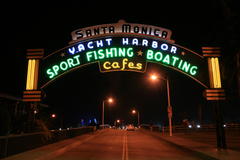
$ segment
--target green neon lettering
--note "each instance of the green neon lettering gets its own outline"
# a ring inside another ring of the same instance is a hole
[[[48,74],[50,79],[54,77],[55,75],[52,71],[52,69],[48,69],[47,71],[47,75]]]
[[[111,48],[112,51],[113,49],[114,55],[116,58],[118,55],[117,48]]]
[[[161,61],[163,56],[161,52],[156,52],[154,58],[156,61]]]
[[[168,64],[170,64],[170,59],[169,55],[166,55],[163,60],[162,62]]]
[[[183,64],[182,69],[183,71],[188,72],[190,67],[190,63],[187,63],[186,60]]]
[[[124,48],[119,48],[119,49],[118,53],[119,51],[118,56],[121,57],[125,57],[126,55],[126,49]]]
[[[55,74],[57,75],[59,70],[59,66],[58,65],[54,65],[52,68]]]
[[[127,56],[129,57],[133,57],[134,56],[133,49],[134,48],[128,48],[127,51]]]
[[[86,53],[87,59],[88,62],[92,60],[89,58],[92,58],[92,53],[94,52],[90,51]]]
[[[70,59],[67,59],[67,61],[69,68],[74,67],[74,63],[72,58],[68,58]]]
[[[172,56],[173,61],[172,62],[172,66],[175,66],[176,62],[177,60],[178,62],[179,58],[174,56]]]
[[[97,52],[95,51],[93,51],[94,55],[94,59],[97,60],[98,59]]]
[[[178,65],[178,68],[181,69],[181,66],[183,61],[181,59]]]
[[[68,64],[64,61],[62,62],[61,62],[59,66],[60,66],[60,69],[64,71],[68,69]]]
[[[107,58],[111,57],[112,59],[113,55],[112,48],[108,49],[106,49],[106,58]]]
[[[80,59],[79,61],[80,55],[75,55],[77,56],[72,57],[78,62],[73,65],[74,66],[76,66],[80,64]]]
[[[152,50],[148,50],[147,53],[147,58],[148,60],[152,60],[153,58],[153,51]]]
[[[190,69],[190,74],[194,76],[195,74],[196,76],[197,72],[198,67],[196,66],[192,66]]]
[[[102,59],[106,58],[105,57],[104,53],[103,52],[104,50],[103,49],[99,49],[98,52],[99,57],[97,58]]]
[[[78,65],[80,65],[80,55],[77,55],[72,58],[68,58],[66,61],[62,61],[58,64],[60,65],[55,65],[50,68],[52,69],[47,69],[47,72],[48,76],[50,79],[58,75],[59,73],[59,71],[65,71],[69,69],[70,68],[74,67]]]
[[[134,55],[133,48],[108,48],[104,49],[100,49],[93,51],[86,52],[86,58],[88,62],[91,61],[92,61],[100,59],[104,59],[120,57],[133,57]]]

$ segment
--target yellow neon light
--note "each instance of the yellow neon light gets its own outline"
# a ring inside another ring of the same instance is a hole
[[[215,63],[214,58],[211,58],[211,66],[212,70],[213,84],[213,88],[216,88],[217,81],[216,80],[216,74]]]
[[[107,61],[103,63],[103,68],[107,70],[113,70],[118,69],[124,71],[129,69],[132,70],[130,69],[141,70],[143,68],[143,64],[141,63],[135,63],[131,61],[130,61],[126,58],[125,58],[120,62],[116,62],[118,61],[111,62]]]
[[[211,87],[216,88],[221,88],[221,81],[220,74],[219,63],[218,58],[211,58],[211,62],[212,78],[212,84],[213,86]]]
[[[31,80],[31,73],[32,65],[31,61],[33,60],[30,60],[32,59],[28,60],[28,66],[27,79],[26,90],[31,90],[30,82]]]
[[[37,64],[38,66],[38,63],[36,64],[36,60],[32,59],[31,58],[28,62],[28,68],[27,79],[26,90],[30,90],[37,89],[36,87],[36,83],[35,81],[36,77],[35,73],[37,68],[36,67]]]
[[[208,58],[208,65],[209,73],[210,83],[210,87],[213,88],[214,88],[213,81],[213,75],[212,77],[213,73],[212,68],[212,63],[211,58]]]
[[[220,71],[219,62],[218,58],[215,58],[216,74],[217,84],[217,88],[221,88],[221,80]]]
[[[32,62],[32,66],[31,75],[31,79],[30,84],[32,89],[34,89],[34,79],[35,65],[35,61],[33,58]]]
[[[39,60],[35,60],[35,64],[34,77],[34,82],[33,89],[36,90],[38,86],[38,76],[39,64]]]

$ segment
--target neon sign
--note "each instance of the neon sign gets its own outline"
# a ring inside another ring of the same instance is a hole
[[[109,37],[97,38],[83,41],[75,43],[46,57],[42,64],[44,72],[42,73],[44,78],[42,83],[45,84],[49,83],[51,80],[55,79],[68,72],[78,68],[82,66],[94,63],[98,63],[101,72],[124,71],[145,72],[148,63],[156,63],[171,68],[187,75],[195,80],[199,82],[205,82],[203,77],[207,77],[207,75],[202,75],[207,72],[203,72],[206,61],[203,60],[203,57],[178,45],[165,41],[152,38],[139,37],[131,36],[127,37],[123,36],[115,36],[113,37]]]
[[[87,61],[91,61],[101,59],[117,58],[120,57],[133,57],[134,55],[133,48],[107,48],[105,49],[100,49],[96,51],[89,51],[86,53]]]
[[[140,62],[132,61],[127,58],[122,58],[124,59],[121,59],[117,61],[109,61],[101,62],[100,64],[100,68],[102,72],[117,71],[129,71],[144,72],[145,64],[144,64]]]
[[[53,65],[53,66],[48,69],[47,69],[46,73],[47,73],[50,79],[56,76],[61,72],[63,72],[70,69],[71,68],[75,67],[80,65],[80,55],[77,55],[72,58],[69,58],[63,61],[62,61],[58,64]]]
[[[165,54],[165,55],[161,52],[155,52],[152,50],[148,50],[147,53],[147,57],[146,55],[147,60],[158,62],[160,62],[166,65],[171,65],[169,66],[175,67],[181,70],[186,73],[188,73],[193,76],[197,74],[198,70],[198,67],[186,61],[185,61],[178,57],[173,55]]]

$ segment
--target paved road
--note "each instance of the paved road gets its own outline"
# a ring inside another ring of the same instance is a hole
[[[190,153],[175,147],[165,142],[160,139],[140,131],[126,131],[122,130],[106,129],[92,134],[81,136],[46,146],[40,148],[7,158],[9,160],[19,160],[17,159],[26,160],[63,160],[199,160],[200,158]]]

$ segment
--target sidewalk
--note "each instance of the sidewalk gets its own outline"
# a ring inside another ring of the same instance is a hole
[[[149,133],[153,136],[157,137],[166,142],[180,148],[190,152],[192,152],[198,156],[205,158],[203,159],[220,160],[239,160],[240,158],[240,152],[229,149],[223,150],[218,150],[215,146],[204,143],[199,142],[195,141],[185,138],[181,137],[176,134],[171,137],[166,135],[167,136],[161,136],[163,135],[159,132],[153,132],[144,130],[143,132],[145,132]]]
[[[67,139],[54,143],[37,148],[24,152],[17,154],[1,159],[2,160],[41,160],[52,159],[56,157],[77,146],[95,137],[100,134],[101,134],[102,131],[97,131],[93,133],[90,133],[78,136],[73,138]]]

